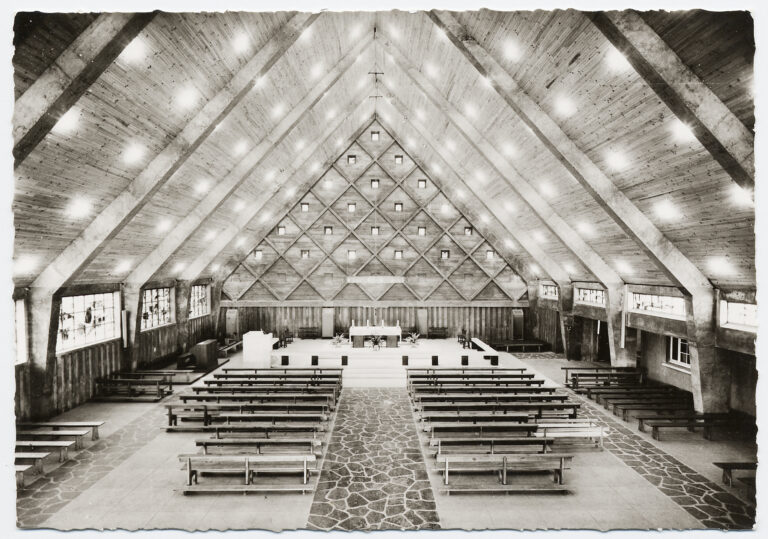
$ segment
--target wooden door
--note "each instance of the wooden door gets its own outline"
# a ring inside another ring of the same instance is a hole
[[[330,338],[334,337],[334,321],[335,309],[332,307],[329,308],[325,307],[322,310],[322,331],[321,336],[324,338]]]

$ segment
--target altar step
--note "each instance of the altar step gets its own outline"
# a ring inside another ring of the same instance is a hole
[[[387,367],[366,365],[361,362],[356,366],[345,366],[343,372],[342,381],[344,388],[357,387],[407,387],[406,369],[401,365],[391,365]]]

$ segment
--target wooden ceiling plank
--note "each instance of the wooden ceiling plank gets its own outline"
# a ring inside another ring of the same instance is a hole
[[[333,121],[327,123],[326,128],[316,139],[299,153],[294,161],[295,165],[274,181],[272,188],[264,190],[257,201],[243,209],[236,222],[217,235],[217,241],[213,243],[182,272],[182,279],[195,279],[215,260],[226,250],[228,244],[247,227],[250,222],[266,209],[287,201],[278,199],[278,191],[282,188],[286,188],[297,180],[305,177],[302,173],[316,150],[330,141],[335,136],[347,117],[352,117],[371,105],[367,97],[370,89],[364,88],[349,104],[346,110],[342,110]],[[221,270],[216,274],[223,282],[237,266],[230,262],[221,265]],[[319,169],[318,173],[323,175],[338,157],[335,153],[331,161]],[[270,230],[274,222],[278,222],[278,212],[275,212],[276,217],[264,225],[266,231]],[[266,233],[259,235],[259,240],[246,250],[246,255],[261,242]],[[303,198],[316,180],[308,180],[309,186],[301,190]],[[347,145],[355,141],[360,133],[356,133],[354,137],[349,140]],[[279,181],[284,177],[287,181]]]
[[[57,288],[66,284],[75,278],[131,220],[207,138],[221,120],[250,92],[258,78],[267,72],[277,62],[303,32],[318,18],[319,14],[297,14],[292,17],[276,34],[182,130],[150,163],[88,226],[85,230],[38,275],[32,286],[46,288]]]
[[[606,286],[611,285],[623,284],[621,277],[564,221],[544,199],[509,163],[475,127],[464,117],[416,67],[412,65],[406,56],[388,38],[383,40],[383,48],[392,54],[395,64],[424,94],[462,134],[470,147],[492,165],[495,170],[505,179],[507,183],[528,205],[541,220],[584,265]],[[529,244],[534,243],[528,239]]]
[[[419,134],[422,139],[442,161],[447,173],[440,178],[443,185],[449,184],[454,187],[458,186],[473,197],[473,204],[479,207],[484,208],[500,223],[504,234],[508,234],[539,264],[546,275],[555,281],[568,282],[569,278],[565,271],[548,255],[541,248],[529,235],[518,229],[511,220],[505,217],[505,213],[500,204],[479,192],[465,182],[457,171],[457,165],[451,153],[440,144],[426,128],[420,128],[408,120],[408,111],[404,104],[386,88],[385,95],[381,102],[393,117],[401,118],[401,122],[409,128]],[[534,282],[538,277],[536,272],[514,260],[509,265],[527,282]],[[483,233],[486,240],[492,236],[487,233]],[[504,256],[509,261],[510,257]]]
[[[677,55],[635,11],[626,10],[590,13],[588,17],[613,45],[626,56],[629,62],[668,107],[675,113],[680,120],[689,125],[701,143],[721,165],[737,184],[751,193],[754,189],[754,135],[707,86]]]
[[[110,65],[124,49],[155,16],[156,12],[146,13],[103,13],[85,29],[17,100],[14,107],[13,130],[14,143],[13,154],[15,160],[14,168],[18,167],[51,130],[56,123],[77,101]]]
[[[456,19],[449,13],[441,11],[430,11],[429,16],[435,24],[443,30],[454,45],[467,59],[481,75],[486,76],[497,92],[550,152],[584,188],[601,207],[648,255],[671,280],[683,288],[690,289],[709,286],[709,281],[702,273],[635,205],[563,131],[517,84],[513,78],[494,60],[488,52],[466,33]]]
[[[299,103],[289,111],[271,131],[205,196],[202,201],[167,234],[163,240],[131,273],[126,279],[127,282],[146,282],[205,222],[207,218],[221,206],[254,171],[272,151],[301,121],[312,109],[319,100],[337,84],[340,79],[373,41],[366,35],[331,69],[325,75]]]

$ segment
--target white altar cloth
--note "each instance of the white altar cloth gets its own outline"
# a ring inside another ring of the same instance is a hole
[[[387,336],[394,335],[400,337],[402,336],[402,329],[398,326],[353,326],[349,328],[350,339],[353,336]]]

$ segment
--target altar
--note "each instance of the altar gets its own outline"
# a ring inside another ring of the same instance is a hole
[[[353,348],[363,348],[366,337],[378,336],[386,338],[387,348],[398,347],[398,342],[402,336],[402,329],[398,326],[373,326],[368,325],[364,326],[353,326],[349,328],[349,334]]]

